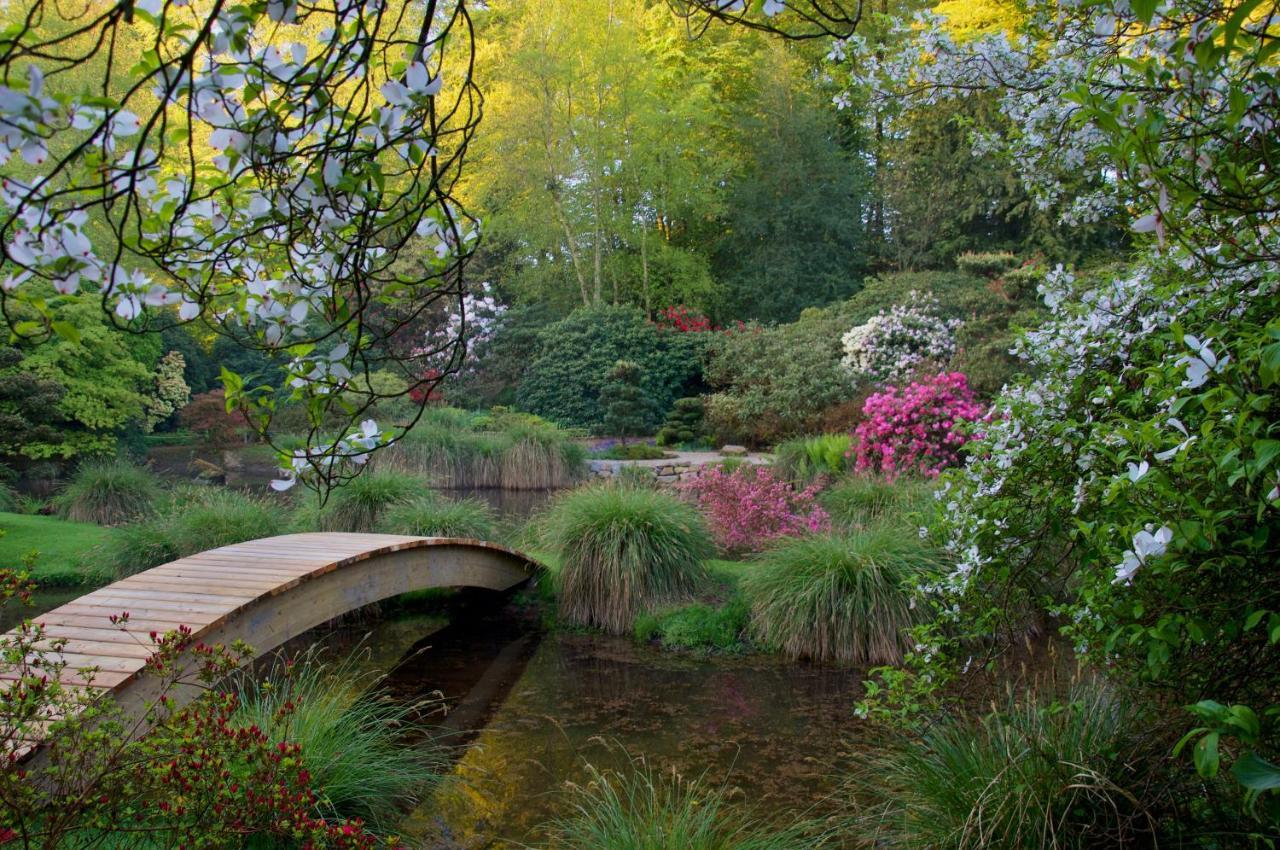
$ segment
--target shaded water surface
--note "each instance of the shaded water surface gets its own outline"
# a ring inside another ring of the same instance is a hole
[[[622,638],[540,631],[535,623],[510,612],[477,609],[415,645],[385,679],[389,690],[403,700],[422,700],[437,691],[444,695],[450,714],[423,719],[454,751],[448,776],[402,825],[408,846],[428,848],[510,848],[540,841],[540,825],[567,812],[566,784],[589,781],[588,763],[600,769],[623,768],[633,757],[643,757],[650,765],[725,788],[736,804],[763,818],[784,820],[823,814],[824,798],[835,792],[839,774],[860,742],[858,724],[851,712],[860,691],[858,670],[789,665],[769,658],[700,658],[659,652]],[[366,641],[376,647],[396,621],[392,618],[374,627]]]

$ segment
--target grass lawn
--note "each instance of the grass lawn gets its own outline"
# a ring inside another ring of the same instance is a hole
[[[40,553],[32,570],[32,578],[42,587],[61,587],[104,584],[110,579],[105,570],[93,567],[93,560],[87,557],[88,551],[105,542],[116,532],[112,529],[90,524],[70,522],[51,517],[26,515],[0,512],[0,529],[4,532],[0,539],[0,568],[17,568],[22,566],[24,556],[33,551]]]

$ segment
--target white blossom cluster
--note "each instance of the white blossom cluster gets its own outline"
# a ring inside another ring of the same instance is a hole
[[[896,384],[907,381],[926,367],[938,367],[946,363],[956,352],[956,332],[963,322],[957,319],[944,319],[938,316],[938,301],[914,291],[907,294],[905,302],[881,311],[866,322],[851,329],[841,337],[844,354],[841,363],[855,383],[870,381]]]
[[[487,282],[467,292],[447,311],[443,321],[426,334],[422,346],[414,350],[414,354],[427,370],[445,371],[455,357],[462,361],[456,372],[472,373],[477,369],[478,356],[498,335],[507,307],[499,302]]]

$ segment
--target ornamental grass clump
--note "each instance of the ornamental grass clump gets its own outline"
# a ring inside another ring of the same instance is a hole
[[[819,485],[798,489],[768,468],[750,464],[741,464],[730,469],[717,466],[704,466],[695,478],[682,484],[680,490],[693,499],[709,524],[720,548],[731,553],[755,551],[779,538],[820,532],[829,528],[829,516],[816,502]]]
[[[301,523],[308,523],[314,518],[316,527],[312,530],[357,533],[374,531],[383,515],[393,507],[411,501],[429,489],[424,481],[414,476],[395,471],[369,470],[347,482],[335,490],[328,503],[313,514],[309,505],[303,505]]]
[[[377,833],[392,831],[406,811],[438,775],[443,763],[442,753],[429,743],[406,744],[404,734],[417,715],[417,705],[394,701],[366,690],[368,676],[360,676],[354,655],[334,664],[325,664],[315,652],[309,652],[298,659],[277,659],[263,680],[244,675],[235,684],[237,703],[231,722],[235,727],[265,729],[276,744],[286,741],[301,747],[320,814],[327,819],[360,819]]]
[[[944,468],[959,465],[961,448],[975,436],[968,426],[983,418],[983,408],[976,400],[962,372],[944,372],[913,382],[902,388],[891,386],[868,397],[863,408],[865,420],[856,427],[855,468],[858,473],[877,473],[892,478],[904,473],[913,473],[934,479]]]
[[[703,560],[715,553],[712,538],[698,512],[690,505],[665,492],[646,488],[597,484],[581,488],[559,498],[541,520],[543,542],[560,556],[561,566],[557,579],[560,615],[568,622],[599,628],[618,635],[630,632],[635,616],[685,599],[705,579]]]
[[[1155,822],[1145,805],[1151,790],[1151,775],[1163,762],[1158,752],[1142,752],[1137,712],[1099,683],[1077,683],[1063,703],[1050,703],[1028,695],[975,722],[964,715],[948,715],[927,727],[919,738],[909,738],[873,757],[853,779],[854,793],[866,803],[863,816],[855,820],[855,831],[878,845],[909,848],[953,848],[957,850],[1122,847],[1151,845]]]
[[[495,537],[495,519],[493,511],[486,503],[476,499],[451,500],[429,491],[407,502],[397,504],[389,508],[378,521],[375,530],[385,533],[433,537],[445,537],[490,540]]]
[[[560,850],[807,850],[825,845],[830,835],[802,824],[776,828],[746,817],[730,808],[724,788],[704,786],[701,781],[685,779],[672,771],[658,771],[638,761],[625,773],[608,773],[592,768],[589,783],[571,786],[572,803],[569,814],[550,823],[546,828],[551,846]]]
[[[73,521],[109,526],[119,525],[136,519],[150,513],[161,495],[161,487],[153,472],[123,460],[90,461],[82,465],[62,491],[52,500],[59,517]]]
[[[819,500],[831,517],[833,524],[855,527],[891,520],[905,522],[916,519],[924,520],[934,504],[935,482],[904,476],[893,479],[871,474],[855,474],[842,479],[831,486],[820,495]]]
[[[911,644],[906,630],[920,622],[920,615],[911,604],[911,592],[920,574],[938,565],[940,555],[914,533],[904,533],[900,526],[881,526],[865,530],[814,535],[781,543],[757,557],[752,568],[743,575],[741,589],[751,607],[751,631],[759,644],[781,651],[789,657],[860,664],[890,664],[899,662]]]

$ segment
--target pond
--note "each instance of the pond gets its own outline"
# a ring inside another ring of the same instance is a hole
[[[540,840],[540,825],[567,812],[566,783],[586,783],[590,767],[619,770],[635,758],[724,789],[735,804],[762,818],[785,820],[823,815],[824,800],[838,791],[840,775],[866,741],[851,710],[861,693],[859,670],[787,663],[775,658],[719,656],[711,658],[665,653],[624,638],[542,630],[535,618],[513,609],[477,606],[444,627],[429,618],[388,617],[367,630],[343,630],[323,640],[335,652],[345,652],[361,635],[370,651],[369,668],[386,673],[385,686],[396,698],[417,702],[442,693],[449,714],[424,718],[423,724],[452,748],[447,777],[401,827],[409,846],[432,848],[515,848]],[[411,644],[416,629],[424,638]]]

